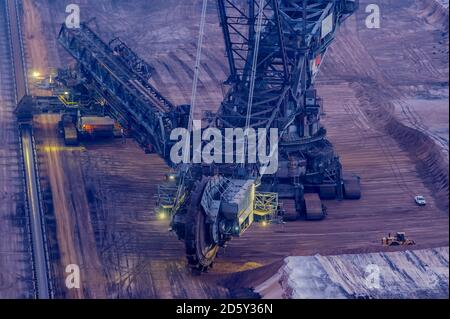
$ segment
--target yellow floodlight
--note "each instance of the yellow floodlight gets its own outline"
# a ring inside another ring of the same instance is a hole
[[[167,218],[167,217],[166,213],[162,212],[159,212],[158,215],[158,219],[161,220],[166,220]]]

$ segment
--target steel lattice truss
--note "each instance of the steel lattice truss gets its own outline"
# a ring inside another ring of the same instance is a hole
[[[220,128],[277,127],[281,131],[282,144],[298,148],[299,143],[306,144],[325,138],[325,132],[319,125],[320,100],[316,98],[313,82],[321,61],[339,26],[357,8],[357,1],[343,0],[217,0],[219,16],[223,32],[230,73],[227,83],[231,86],[216,116],[215,126]],[[169,156],[170,149],[174,142],[169,139],[170,132],[177,127],[187,127],[189,106],[175,107],[148,83],[152,69],[120,40],[116,39],[106,45],[87,25],[82,24],[80,29],[68,29],[64,24],[59,35],[59,41],[77,61],[81,71],[93,88],[109,102],[112,114],[124,127],[129,129],[138,142],[145,148],[149,147],[158,153],[172,166]],[[250,83],[254,83],[254,94],[249,94]],[[258,34],[260,34],[259,50],[255,50]],[[257,21],[261,22],[260,33],[257,32]],[[310,149],[317,146],[309,145]],[[249,99],[252,103],[249,109]]]
[[[130,131],[138,142],[145,148],[150,147],[164,158],[169,165],[173,165],[169,159],[168,155],[171,145],[169,137],[173,128],[186,125],[184,118],[189,110],[185,107],[176,107],[159,93],[148,81],[151,71],[151,67],[138,57],[120,40],[115,39],[108,45],[95,34],[85,23],[78,29],[70,29],[63,25],[59,34],[59,41],[77,61],[81,72],[96,91],[108,101],[113,115],[124,127]]]
[[[159,188],[159,205],[172,213],[171,228],[185,244],[188,263],[194,269],[203,271],[211,266],[219,248],[232,238],[240,236],[253,222],[251,195],[257,186],[260,193],[257,204],[261,218],[277,214],[277,197],[295,199],[295,218],[319,220],[328,214],[319,199],[359,199],[361,195],[358,176],[344,177],[339,159],[331,144],[326,138],[326,130],[320,125],[321,101],[316,95],[314,80],[322,60],[340,24],[357,9],[357,0],[217,0],[220,20],[223,31],[230,72],[228,83],[230,88],[212,124],[220,129],[233,128],[278,128],[280,132],[278,168],[277,173],[257,176],[254,164],[247,162],[242,165],[219,163],[208,165],[190,163],[178,168],[174,184]],[[80,73],[85,79],[85,85],[94,89],[108,102],[110,112],[135,138],[142,146],[150,145],[171,167],[170,149],[174,142],[169,139],[171,131],[178,127],[189,128],[190,106],[174,106],[148,83],[152,68],[136,55],[120,40],[113,40],[108,46],[84,24],[78,29],[69,29],[63,25],[58,40],[78,62]],[[235,196],[247,199],[250,209],[235,208]],[[228,213],[220,212],[222,203],[233,203]]]
[[[305,106],[305,99],[312,87],[314,78],[322,58],[333,39],[338,26],[357,8],[357,2],[345,0],[252,0],[247,1],[225,0],[218,0],[219,15],[224,36],[230,72],[228,83],[232,86],[220,110],[217,126],[226,127],[243,127],[248,100],[250,76],[254,53],[258,16],[262,14],[262,23],[261,38],[257,58],[257,66],[250,127],[274,127],[285,128]]]

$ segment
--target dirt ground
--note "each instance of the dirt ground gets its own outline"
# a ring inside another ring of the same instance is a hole
[[[59,251],[59,263],[55,270],[58,277],[63,277],[66,265],[75,264],[80,265],[80,270],[84,275],[84,280],[89,283],[89,289],[71,289],[66,297],[75,298],[104,298],[106,281],[103,276],[101,264],[97,253],[86,191],[81,187],[84,183],[80,160],[80,148],[68,149],[64,147],[64,142],[56,134],[59,115],[39,116],[35,122],[35,129],[37,148],[39,154],[40,170],[45,177],[42,183],[42,189],[51,192],[52,202],[52,209],[54,213],[54,222],[56,226],[56,238]],[[47,209],[47,215],[53,213]]]
[[[168,223],[156,219],[153,213],[156,187],[167,170],[161,160],[153,155],[145,155],[132,140],[84,144],[82,148],[66,150],[56,136],[56,118],[47,116],[37,119],[37,133],[44,183],[53,201],[56,237],[60,259],[55,264],[57,276],[62,276],[64,265],[71,261],[83,265],[83,291],[68,292],[61,288],[61,295],[72,297],[103,297],[179,298],[226,297],[239,295],[238,286],[228,289],[235,276],[225,280],[232,273],[278,262],[284,257],[291,255],[335,254],[392,250],[380,246],[380,239],[389,232],[404,231],[418,243],[415,249],[448,246],[448,120],[448,64],[448,17],[433,9],[432,0],[377,1],[382,11],[381,29],[367,29],[364,24],[365,17],[364,6],[375,1],[361,0],[361,10],[343,26],[323,66],[317,88],[324,99],[326,115],[323,119],[345,169],[361,175],[363,198],[359,201],[327,202],[329,217],[318,223],[297,222],[266,227],[255,225],[241,237],[222,250],[213,270],[201,278],[191,276],[185,268],[183,244],[167,231]],[[200,1],[133,1],[133,5],[122,2],[104,0],[100,1],[74,1],[81,4],[83,20],[95,15],[98,29],[106,40],[119,35],[155,68],[153,83],[165,96],[176,104],[187,103],[190,97]],[[215,110],[223,97],[221,82],[227,78],[227,68],[215,6],[210,5],[199,91],[199,116],[202,110]],[[41,46],[30,45],[31,50],[48,50],[47,68],[66,65],[70,60],[49,34],[55,35],[64,17],[64,3],[44,0],[32,1],[34,14],[40,13],[41,27],[50,32],[34,34]],[[429,204],[425,207],[417,207],[412,199],[415,194],[424,194]],[[45,54],[31,54],[33,61]],[[217,281],[227,283],[225,287],[217,285]]]

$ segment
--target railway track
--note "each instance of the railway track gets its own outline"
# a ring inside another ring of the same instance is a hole
[[[49,299],[53,297],[52,293],[50,277],[48,254],[46,243],[45,226],[43,215],[41,199],[41,194],[39,182],[39,175],[36,160],[37,159],[32,127],[29,123],[25,125],[20,125],[20,138],[22,161],[23,165],[30,230],[31,234],[30,238],[31,242],[35,288],[35,297],[39,299]],[[13,71],[11,76],[14,78],[15,88],[15,99],[16,105],[20,102],[22,98],[28,94],[27,73],[21,32],[21,28],[19,16],[19,4],[17,0],[7,0],[1,2],[0,5],[4,6],[8,28],[9,42],[11,51]]]

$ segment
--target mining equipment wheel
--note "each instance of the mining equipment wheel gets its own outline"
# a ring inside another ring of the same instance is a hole
[[[344,178],[344,195],[345,199],[353,200],[357,200],[361,198],[361,193],[360,178],[356,176],[353,176],[349,178]]]
[[[284,199],[282,200],[284,213],[283,218],[284,221],[295,221],[299,218],[299,214],[296,208],[295,200],[291,199]]]
[[[206,271],[211,267],[219,249],[218,243],[215,242],[213,235],[213,231],[219,231],[212,228],[216,227],[214,223],[207,223],[205,213],[201,205],[200,204],[205,187],[209,179],[204,177],[201,181],[197,181],[193,188],[187,208],[186,222],[185,227],[185,244],[188,263],[194,272],[200,273]]]
[[[395,241],[392,242],[388,245],[391,246],[398,246],[401,244],[399,242]]]
[[[327,200],[331,200],[336,198],[336,186],[333,184],[328,185],[324,184],[326,185],[321,185],[319,188],[319,194],[321,199]]]
[[[326,210],[322,204],[319,194],[315,193],[309,193],[304,195],[305,203],[305,214],[306,220],[321,220],[325,218],[326,216]]]

